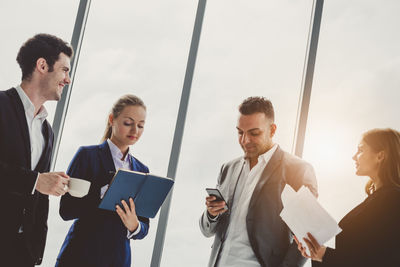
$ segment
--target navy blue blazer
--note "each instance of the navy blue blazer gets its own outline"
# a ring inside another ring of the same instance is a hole
[[[59,211],[61,216],[64,220],[76,219],[72,225],[65,239],[58,256],[56,266],[60,267],[65,266],[127,267],[131,265],[131,256],[130,241],[127,237],[127,230],[117,213],[113,211],[99,209],[98,206],[101,201],[100,196],[100,188],[109,184],[116,170],[113,161],[108,143],[106,141],[99,145],[80,147],[69,166],[67,173],[70,177],[80,178],[90,181],[91,184],[88,195],[82,198],[73,197],[67,193],[61,198]],[[141,227],[140,232],[131,239],[142,239],[147,235],[149,227],[149,218],[138,217]],[[148,173],[149,171],[147,167],[134,157],[128,154],[132,163],[132,170]]]

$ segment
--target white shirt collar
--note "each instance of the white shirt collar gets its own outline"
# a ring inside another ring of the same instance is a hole
[[[272,156],[276,150],[278,146],[278,144],[274,144],[272,148],[267,151],[263,154],[259,155],[258,160],[258,162],[262,161],[263,159],[267,164],[272,157]],[[246,164],[250,161],[244,157],[243,157],[242,161]]]
[[[109,146],[111,153],[113,157],[118,159],[121,161],[130,163],[129,162],[129,157],[128,155],[130,151],[130,149],[128,146],[128,152],[124,160],[121,160],[123,158],[123,154],[117,146],[109,139],[107,139],[107,142]]]
[[[275,144],[274,145],[271,149],[264,153],[265,154],[260,155],[259,160],[261,156],[262,157],[263,157],[266,162],[270,162],[269,161],[272,157],[278,146],[279,145]]]
[[[33,104],[20,85],[19,85],[15,87],[15,88],[20,98],[27,116],[29,116],[30,120],[34,120],[32,119],[35,118],[35,113],[34,115],[35,108]],[[48,115],[48,113],[44,105],[42,105],[36,117],[41,120],[42,123],[46,118]]]

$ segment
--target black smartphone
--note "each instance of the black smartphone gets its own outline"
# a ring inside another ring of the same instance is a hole
[[[225,201],[223,202],[227,203],[223,197],[220,191],[216,188],[206,188],[206,190],[209,196],[215,196],[216,198],[215,202],[216,201]],[[226,210],[228,207],[226,203],[226,205]]]

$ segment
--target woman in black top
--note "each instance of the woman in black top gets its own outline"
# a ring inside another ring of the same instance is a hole
[[[334,249],[320,245],[310,233],[303,241],[309,247],[310,255],[306,253],[305,247],[297,239],[298,247],[304,257],[311,258],[313,267],[343,267],[347,266],[355,267],[359,266],[366,267],[370,266],[383,267],[400,267],[400,261],[400,137],[400,133],[392,129],[373,129],[363,134],[362,139],[358,146],[358,152],[352,157],[356,164],[356,174],[360,176],[369,176],[370,178],[365,188],[368,197],[341,220],[339,224],[343,231],[336,236],[336,248]]]

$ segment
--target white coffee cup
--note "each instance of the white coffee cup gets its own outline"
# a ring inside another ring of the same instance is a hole
[[[89,181],[77,178],[71,178],[70,176],[69,180],[69,184],[68,185],[69,189],[68,193],[72,196],[81,198],[82,197],[86,196],[88,194],[91,183]]]

